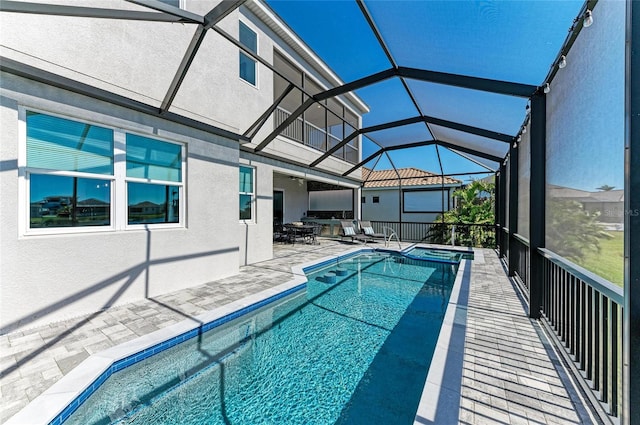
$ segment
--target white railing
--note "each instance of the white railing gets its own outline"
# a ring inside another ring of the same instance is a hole
[[[341,139],[310,123],[305,121],[299,116],[279,134],[301,143],[305,145],[324,152],[341,142]],[[354,164],[358,162],[358,151],[356,147],[350,144],[346,144],[331,155]],[[274,127],[277,127],[290,117],[290,112],[279,107],[275,109],[274,118],[275,120]]]

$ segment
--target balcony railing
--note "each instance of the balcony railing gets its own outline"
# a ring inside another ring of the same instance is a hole
[[[281,135],[318,150],[324,152],[341,142],[341,139],[310,123],[299,117],[283,130]],[[333,156],[342,159],[355,165],[358,161],[358,150],[353,144],[346,144],[331,155]],[[292,113],[279,107],[275,109],[274,117],[275,121],[274,125],[276,127],[283,123]]]

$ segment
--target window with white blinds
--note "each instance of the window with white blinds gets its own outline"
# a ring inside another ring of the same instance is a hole
[[[93,229],[118,230],[135,225],[164,224],[169,223],[180,224],[182,204],[184,157],[184,148],[182,144],[164,141],[80,121],[29,110],[25,112],[26,130],[26,166],[24,175],[28,204],[27,233],[49,233],[77,231],[85,231]],[[115,140],[124,140],[125,155],[116,155]],[[119,203],[128,207],[118,214],[113,206]]]

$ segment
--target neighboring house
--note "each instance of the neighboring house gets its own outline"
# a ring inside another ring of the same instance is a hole
[[[201,0],[173,2],[186,7],[163,14],[152,9],[169,10],[161,1],[147,0],[151,8],[128,2],[110,2],[91,12],[95,2],[68,2],[68,6],[35,4],[29,13],[0,12],[2,31],[1,118],[0,181],[3,197],[0,231],[0,264],[2,332],[89,313],[111,306],[213,281],[239,272],[239,266],[272,258],[273,221],[296,221],[315,209],[331,214],[331,206],[359,217],[360,172],[348,178],[340,176],[361,160],[359,136],[313,168],[307,166],[360,125],[367,106],[353,94],[334,97],[312,107],[278,134],[275,130],[304,101],[305,96],[344,84],[261,0],[238,3]],[[338,189],[340,202],[336,204],[331,196],[310,196],[308,188],[315,183]],[[202,25],[190,21],[206,15],[221,18],[198,39]],[[112,12],[104,7],[120,7],[137,20],[104,18]],[[73,9],[75,16],[56,13]]]
[[[363,219],[367,220],[393,222],[434,222],[437,216],[453,207],[453,191],[462,186],[462,181],[414,168],[400,168],[396,170],[371,170],[363,167],[363,181],[361,204]]]
[[[592,214],[599,213],[598,221],[610,225],[617,225],[620,231],[624,222],[624,190],[620,189],[616,190],[600,191],[587,191],[554,185],[547,185],[548,196],[552,198],[570,199],[583,205],[584,210]]]

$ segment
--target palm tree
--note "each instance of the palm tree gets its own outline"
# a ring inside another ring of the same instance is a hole
[[[490,247],[495,245],[495,234],[491,231],[487,231],[486,226],[476,226],[480,225],[491,225],[495,224],[494,207],[494,199],[495,184],[477,180],[460,189],[456,190],[453,194],[456,199],[456,208],[446,212],[437,219],[438,223],[430,236],[433,243],[446,243],[450,240],[451,231],[455,225],[455,245],[478,246]],[[460,224],[467,224],[470,226],[460,226]]]
[[[615,188],[614,186],[610,186],[605,184],[595,189],[597,190],[606,191],[610,191],[614,189]]]

